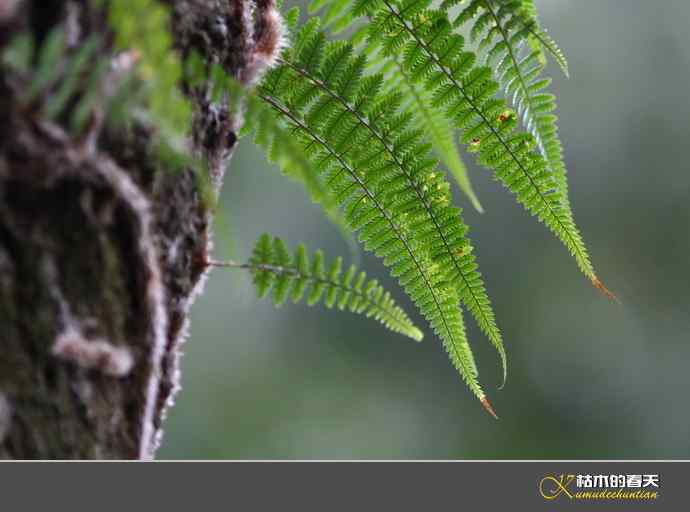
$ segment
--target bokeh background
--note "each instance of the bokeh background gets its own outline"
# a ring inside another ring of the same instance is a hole
[[[298,459],[690,458],[690,336],[690,169],[688,151],[690,144],[690,33],[690,1],[537,0],[543,23],[562,46],[570,61],[571,79],[565,79],[553,64],[549,69],[559,101],[560,128],[570,175],[572,204],[599,274],[623,303],[611,304],[590,286],[560,243],[522,209],[488,172],[471,165],[470,174],[487,213],[477,215],[458,194],[507,345],[510,378],[500,391],[500,364],[491,346],[468,317],[469,336],[476,352],[482,381],[501,419],[496,422],[485,413],[455,373],[438,342],[378,260],[364,253],[361,265],[382,280],[428,334],[422,344],[388,333],[381,325],[354,315],[290,304],[276,311],[269,301],[257,301],[248,276],[239,270],[215,270],[192,312],[191,336],[183,351],[183,388],[167,421],[161,458]],[[221,220],[217,226],[216,258],[246,259],[258,234],[267,231],[281,236],[292,246],[301,241],[332,256],[349,254],[348,246],[298,185],[284,178],[247,139],[234,157],[223,191]]]

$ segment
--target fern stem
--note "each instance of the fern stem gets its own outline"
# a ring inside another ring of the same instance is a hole
[[[236,268],[249,269],[253,267],[250,264],[246,263],[241,263],[230,260],[221,261],[215,260],[207,260],[204,265],[208,266],[226,268]]]

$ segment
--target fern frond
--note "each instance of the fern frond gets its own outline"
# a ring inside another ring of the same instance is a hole
[[[147,84],[151,91],[149,108],[158,123],[163,123],[176,133],[187,133],[190,125],[191,105],[184,97],[179,87],[179,82],[183,72],[182,63],[173,51],[172,40],[169,30],[170,22],[169,8],[146,0],[118,0],[109,6],[109,21],[114,30],[116,46],[120,49],[136,49],[139,55],[139,71],[147,80]]]
[[[283,102],[298,111],[294,113],[303,116],[304,123],[342,155],[365,180],[365,184],[386,185],[382,203],[409,224],[411,239],[428,251],[433,263],[441,268],[442,275],[459,296],[500,354],[505,378],[506,358],[501,336],[469,242],[466,237],[467,228],[460,218],[460,211],[449,205],[448,184],[435,168],[436,162],[427,158],[431,146],[422,142],[423,132],[411,126],[412,115],[398,110],[401,96],[380,94],[382,79],[378,74],[361,79],[360,92],[353,96],[343,87],[352,83],[348,69],[364,69],[365,63],[361,55],[355,55],[351,45],[339,43],[325,43],[319,32],[308,26],[303,29],[315,43],[306,42],[301,46],[305,51],[322,55],[322,64],[314,63],[299,53],[281,58],[281,66],[273,72],[285,79],[285,83],[276,87],[276,82],[268,79],[262,90],[283,97]],[[309,60],[311,69],[298,65]],[[309,97],[311,104],[303,105],[304,97]],[[305,35],[297,38],[298,45]]]
[[[566,77],[569,77],[569,70],[567,60],[563,52],[557,44],[540,25],[538,18],[538,13],[533,0],[493,0],[496,8],[500,11],[510,12],[513,17],[509,25],[512,30],[523,32],[528,35],[528,41],[532,49],[540,52],[540,60],[545,63],[544,52],[549,53],[557,63]],[[491,14],[482,9],[481,3],[471,1],[454,20],[453,25],[457,27],[475,18],[472,29],[474,33],[487,29],[491,31],[494,27]],[[456,5],[462,4],[467,0],[444,0],[441,4],[442,9],[447,10]]]
[[[359,231],[359,237],[365,248],[382,258],[385,265],[391,268],[391,274],[397,278],[410,298],[414,301],[433,329],[453,355],[453,361],[468,386],[480,400],[487,400],[477,381],[476,366],[468,363],[474,359],[465,335],[461,314],[457,306],[457,294],[448,288],[437,266],[432,263],[426,251],[418,246],[409,235],[405,220],[392,213],[384,204],[388,193],[378,180],[365,180],[364,172],[358,172],[348,163],[342,149],[335,148],[294,112],[264,93],[261,97],[292,124],[314,161],[318,161],[325,174],[326,181],[332,188],[346,212],[345,216],[352,230]]]
[[[429,9],[430,0],[408,0],[401,2],[390,0],[358,0],[355,9],[371,16],[370,38],[383,38],[383,44],[389,55],[403,51],[406,67],[412,77],[423,82],[434,91],[434,103],[436,107],[443,107],[447,115],[462,132],[462,139],[477,156],[479,164],[494,170],[496,177],[516,195],[518,201],[542,222],[559,238],[574,257],[581,271],[598,287],[602,284],[596,276],[581,236],[572,218],[563,207],[557,183],[544,158],[534,150],[535,140],[530,134],[515,132],[516,124],[515,115],[508,111],[505,101],[493,97],[500,86],[491,78],[492,69],[475,65],[476,56],[473,52],[463,51],[464,39],[454,32],[445,12]]]
[[[566,78],[570,78],[568,62],[563,52],[556,42],[546,31],[546,29],[541,28],[533,22],[534,23],[525,23],[525,27],[529,31],[532,38],[538,42],[554,59],[558,64]]]
[[[310,307],[322,301],[329,310],[334,307],[371,317],[378,321],[391,331],[405,335],[417,341],[421,341],[424,335],[412,322],[402,308],[396,305],[390,294],[374,279],[366,280],[366,273],[351,265],[346,272],[342,274],[342,258],[338,257],[326,268],[321,250],[314,252],[311,263],[304,246],[300,244],[291,256],[285,243],[277,237],[272,239],[268,234],[263,234],[256,242],[251,259],[246,264],[238,264],[231,262],[211,262],[211,265],[245,268],[251,271],[258,297],[265,297],[272,289],[272,302],[279,307],[289,298],[294,304],[302,301],[306,295],[306,302]]]
[[[536,17],[536,12],[523,13],[526,8],[522,0],[503,2],[496,0],[472,0],[458,16],[457,20],[467,19],[477,14],[489,20],[489,24],[478,23],[473,26],[472,37],[480,40],[479,48],[487,48],[486,64],[494,70],[499,84],[517,112],[524,126],[533,136],[542,155],[555,175],[560,190],[563,207],[568,216],[572,216],[568,195],[566,169],[563,159],[563,151],[556,123],[557,117],[552,113],[556,109],[555,96],[545,91],[552,79],[541,77],[544,66],[541,56],[541,48],[534,49],[525,43],[532,34],[530,27],[536,22],[531,20],[529,26],[522,18],[527,15]]]
[[[432,145],[441,163],[446,167],[457,183],[460,189],[468,198],[476,210],[483,214],[483,208],[473,188],[465,165],[454,142],[454,130],[442,113],[431,107],[431,99],[427,91],[419,87],[406,73],[399,58],[388,58],[380,53],[378,45],[370,44],[363,47],[362,51],[369,56],[368,68],[379,72],[384,75],[384,92],[392,94],[401,94],[401,109],[412,112],[415,118],[414,123],[425,131],[426,138]],[[337,20],[325,26],[331,26],[331,32],[336,33],[353,28],[358,19],[354,16],[351,9],[352,3],[339,0],[314,0],[310,5],[310,12],[323,11],[324,20]],[[367,32],[359,28],[350,39],[355,47],[357,42],[362,42]]]
[[[453,360],[465,381],[476,396],[485,402],[485,395],[478,383],[473,357],[465,334],[456,290],[447,283],[447,271],[432,260],[433,236],[427,232],[432,240],[422,245],[414,227],[417,202],[407,192],[407,178],[396,163],[387,159],[386,149],[379,143],[373,145],[370,131],[352,111],[361,112],[368,123],[375,125],[400,148],[398,154],[415,163],[417,175],[429,167],[404,149],[417,138],[413,132],[405,131],[409,117],[397,113],[399,98],[383,98],[379,96],[382,80],[380,74],[356,79],[355,86],[343,77],[358,76],[365,65],[361,56],[351,55],[344,66],[337,63],[333,52],[342,51],[339,46],[326,45],[315,18],[303,26],[295,40],[294,51],[284,54],[282,65],[270,71],[259,88],[258,94],[286,122],[293,128],[295,137],[300,139],[309,157],[322,171],[323,180],[337,199],[352,230],[357,231],[364,247],[381,257],[447,347],[451,349]],[[306,79],[294,69],[317,75],[321,84]],[[438,193],[442,187],[435,175],[427,186]],[[331,85],[339,100],[322,89],[326,83]],[[351,106],[352,110],[344,106],[343,101]]]
[[[463,302],[475,318],[482,331],[487,335],[500,354],[505,380],[507,369],[507,362],[501,334],[496,324],[494,315],[469,242],[466,237],[467,228],[460,219],[460,211],[448,205],[447,184],[435,170],[435,161],[424,161],[430,148],[422,142],[423,133],[412,129],[410,119],[403,114],[394,120],[399,138],[392,137],[377,123],[371,122],[366,113],[359,111],[331,87],[328,79],[322,80],[284,60],[286,66],[318,88],[322,97],[337,104],[341,110],[338,119],[351,123],[377,154],[396,167],[397,178],[389,178],[397,184],[390,187],[389,194],[396,197],[395,206],[403,209],[407,217],[411,219],[413,233],[420,244],[429,247],[434,263],[449,269],[448,280],[458,291]],[[394,93],[390,97],[396,98]]]
[[[40,93],[47,88],[61,76],[62,70],[62,60],[66,51],[66,37],[65,32],[61,27],[56,27],[49,32],[44,42],[39,51],[37,65],[27,92],[27,99],[30,101],[34,100]]]
[[[82,44],[74,56],[67,62],[65,72],[65,77],[54,96],[46,106],[45,110],[46,116],[52,119],[56,118],[63,110],[67,102],[77,89],[78,83],[83,80],[87,68],[100,43],[99,37],[92,36]],[[97,82],[105,71],[104,66],[96,66],[96,72],[91,74]],[[49,65],[55,68],[55,60]]]
[[[484,211],[471,183],[467,169],[459,153],[454,140],[454,129],[442,112],[432,107],[430,95],[409,77],[399,58],[393,58],[385,74],[385,92],[393,95],[395,90],[402,93],[401,108],[406,111],[412,112],[414,116],[413,125],[420,126],[425,134],[425,139],[432,144],[434,150],[440,161],[448,170],[455,180],[461,190],[467,197],[474,208],[480,213]]]

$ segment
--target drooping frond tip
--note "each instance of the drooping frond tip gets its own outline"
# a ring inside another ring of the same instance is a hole
[[[482,396],[481,398],[480,396],[480,401],[485,410],[493,417],[497,420],[499,419],[492,406],[486,396]]]
[[[602,294],[610,300],[619,304],[621,303],[617,296],[606,287],[598,277],[594,276],[591,281],[594,287],[598,289]]]

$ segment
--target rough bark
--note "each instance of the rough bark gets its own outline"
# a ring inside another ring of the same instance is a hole
[[[59,124],[40,119],[20,107],[17,97],[21,85],[0,67],[0,458],[150,458],[159,442],[163,417],[178,387],[179,345],[187,329],[189,308],[205,276],[209,248],[211,212],[199,189],[199,181],[191,170],[172,172],[160,169],[151,152],[151,128],[115,131],[94,126],[90,140],[74,140]],[[258,7],[241,0],[166,0],[172,11],[173,37],[181,56],[194,49],[210,62],[220,63],[227,72],[247,83],[254,79],[253,62],[263,9],[273,8],[273,2],[258,2]],[[0,0],[0,47],[14,34],[25,29],[39,42],[50,28],[60,23],[74,27],[74,45],[94,31],[108,31],[103,10],[87,0]],[[241,120],[224,104],[212,104],[205,95],[187,91],[195,107],[191,145],[194,152],[206,160],[217,192],[228,159],[236,143]]]

